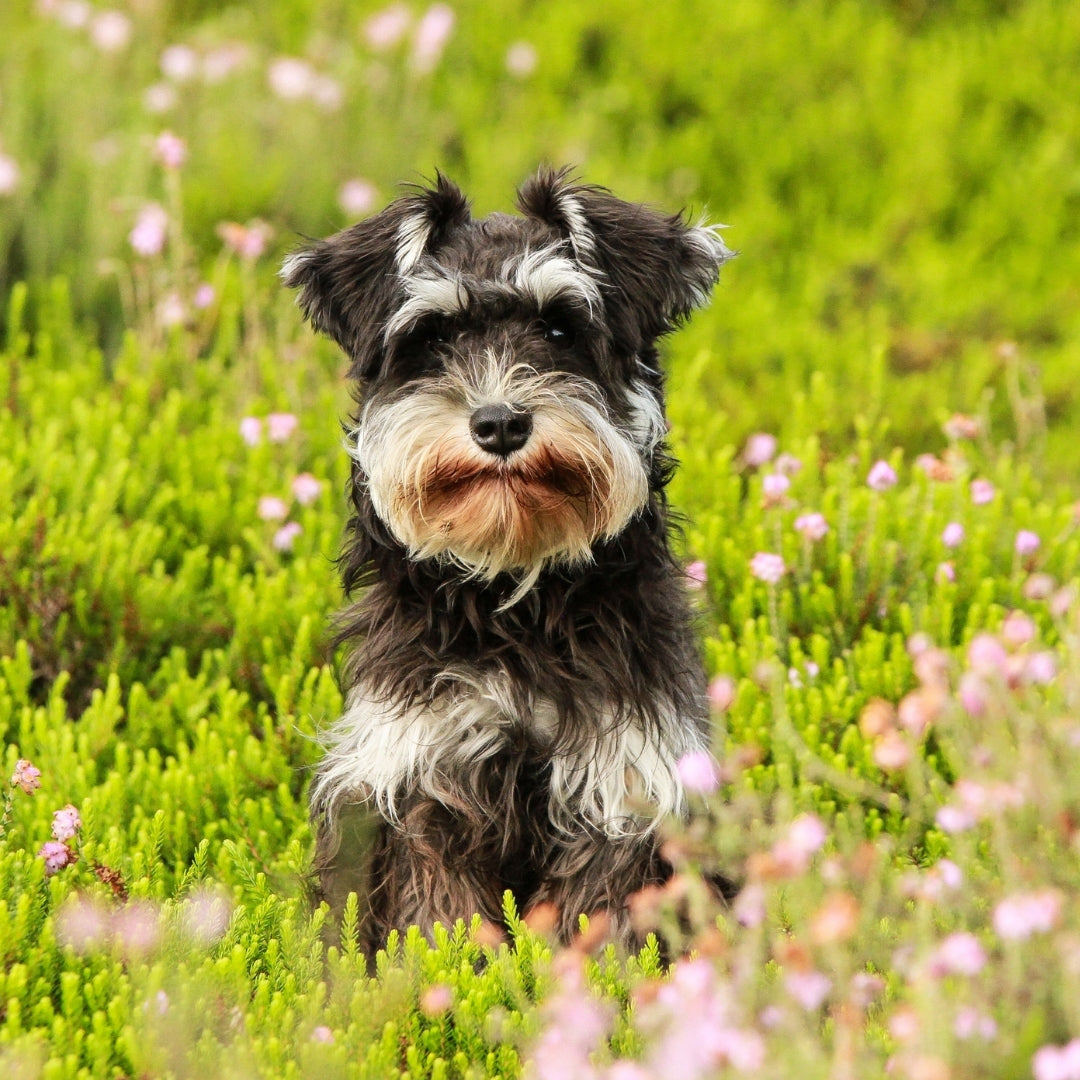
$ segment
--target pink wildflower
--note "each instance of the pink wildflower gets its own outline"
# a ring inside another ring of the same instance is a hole
[[[198,310],[204,310],[212,305],[216,299],[216,291],[212,285],[206,282],[202,282],[196,288],[192,301],[193,306]]]
[[[53,840],[45,842],[38,852],[38,856],[45,860],[46,870],[46,875],[50,876],[75,861],[74,854],[67,844],[58,840]]]
[[[75,836],[82,824],[81,818],[76,807],[70,804],[53,813],[52,832],[55,839],[59,841],[66,841]]]
[[[128,237],[130,245],[137,254],[146,257],[158,256],[164,248],[167,236],[168,224],[168,216],[165,210],[160,204],[152,202],[144,205],[138,213],[135,224]]]
[[[113,922],[113,930],[115,937],[125,954],[130,955],[148,952],[157,944],[160,934],[159,912],[149,903],[144,901],[135,901],[127,904],[114,915]]]
[[[993,1018],[980,1012],[972,1006],[962,1006],[957,1012],[954,1022],[953,1029],[956,1036],[961,1040],[965,1040],[977,1037],[984,1042],[990,1041],[995,1038],[998,1032],[998,1027]]]
[[[163,131],[155,140],[154,149],[155,159],[165,168],[171,170],[178,170],[184,163],[187,156],[187,146],[184,140],[170,131]]]
[[[1063,902],[1062,894],[1053,888],[1033,892],[1013,894],[1002,899],[995,908],[993,915],[993,928],[1003,940],[1024,940],[1036,933],[1048,933],[1058,924]]]
[[[427,1016],[436,1016],[447,1012],[453,1004],[453,992],[451,987],[445,984],[436,984],[427,988],[420,997],[420,1010]]]
[[[1037,633],[1034,621],[1021,611],[1011,611],[1004,621],[1001,632],[1002,637],[1010,647],[1020,647],[1032,641]]]
[[[527,42],[519,41],[512,44],[508,50],[505,59],[505,65],[508,72],[517,79],[524,79],[533,74],[538,64],[538,55],[534,46]]]
[[[435,69],[452,31],[455,20],[454,10],[444,3],[434,3],[424,14],[417,25],[413,41],[412,66],[418,73],[427,73]]]
[[[301,525],[295,522],[288,522],[279,529],[275,534],[272,541],[272,545],[276,551],[284,553],[292,551],[297,536],[303,531]]]
[[[1023,670],[1023,677],[1026,682],[1045,686],[1054,680],[1057,674],[1057,660],[1054,654],[1048,651],[1041,651],[1033,654],[1026,659]]]
[[[762,489],[767,504],[772,505],[782,501],[790,487],[790,479],[782,473],[769,473],[762,478]]]
[[[730,676],[718,675],[709,681],[707,694],[711,707],[719,711],[725,711],[730,707],[735,698],[736,687],[735,682]]]
[[[823,1005],[832,987],[832,981],[821,972],[812,970],[808,971],[793,971],[785,975],[784,986],[791,997],[805,1010],[809,1012],[815,1011]]]
[[[167,46],[162,52],[159,61],[159,65],[162,73],[166,78],[179,83],[190,81],[198,73],[199,61],[198,54],[191,47],[181,44]]]
[[[1017,554],[1022,557],[1027,557],[1035,554],[1039,549],[1041,545],[1041,540],[1037,533],[1029,530],[1020,530],[1017,534],[1015,542],[1015,549]]]
[[[942,536],[942,540],[945,546],[951,549],[960,545],[963,541],[965,537],[965,531],[963,525],[958,522],[949,522],[943,531]]]
[[[174,87],[168,83],[158,82],[146,88],[143,95],[143,106],[146,111],[155,115],[163,114],[173,109],[177,103],[177,93]]]
[[[411,20],[411,13],[405,3],[394,3],[368,18],[364,25],[364,33],[369,45],[377,51],[384,51],[391,48],[400,42],[408,30]]]
[[[823,515],[818,512],[811,512],[800,515],[795,519],[794,528],[807,539],[815,542],[823,539],[829,530],[829,526]]]
[[[272,234],[271,226],[259,220],[255,220],[245,225],[234,222],[224,222],[219,224],[216,231],[226,247],[243,259],[254,260],[260,257],[265,251],[266,245]]]
[[[753,882],[744,886],[735,899],[732,906],[732,911],[737,921],[744,927],[753,928],[761,925],[766,916],[766,896],[764,888],[759,884]]]
[[[788,452],[782,452],[776,459],[774,468],[777,472],[787,476],[792,476],[803,468],[802,461]]]
[[[1034,1080],[1080,1080],[1080,1039],[1074,1039],[1064,1046],[1049,1044],[1040,1047],[1035,1053],[1032,1060],[1032,1069]]]
[[[701,794],[707,794],[717,790],[720,780],[719,771],[712,755],[705,751],[696,751],[684,755],[677,761],[677,771],[680,779],[687,790]]]
[[[90,38],[101,52],[118,52],[125,48],[131,40],[133,29],[131,21],[127,15],[115,10],[107,10],[95,16],[90,26]]]
[[[333,1044],[335,1040],[332,1029],[325,1025],[318,1025],[312,1030],[311,1037],[311,1041],[327,1044]]]
[[[982,717],[986,712],[990,701],[989,690],[984,680],[978,673],[968,671],[964,673],[960,680],[958,691],[958,697],[963,708],[971,717]]]
[[[938,583],[947,582],[955,582],[956,578],[955,567],[953,561],[942,561],[937,566],[935,572],[935,579]]]
[[[983,479],[976,479],[971,482],[969,490],[973,504],[978,505],[985,505],[992,501],[996,493],[995,487],[989,480]]]
[[[297,429],[299,421],[296,415],[291,413],[270,413],[266,418],[268,438],[270,442],[279,443],[287,441]]]
[[[18,759],[11,780],[12,785],[19,788],[27,794],[31,794],[40,787],[41,777],[41,771],[26,759]]]
[[[813,854],[822,848],[827,838],[828,834],[824,824],[818,816],[810,813],[805,813],[797,816],[791,823],[787,831],[786,838],[796,849],[808,855]]]
[[[323,487],[322,482],[306,471],[294,477],[291,486],[294,497],[302,505],[309,505],[319,497]]]
[[[779,582],[787,571],[782,556],[773,553],[757,552],[750,561],[750,570],[752,575],[759,580],[771,585]]]
[[[748,438],[743,451],[743,460],[749,467],[759,467],[771,461],[777,450],[777,439],[772,434],[761,432],[752,435]]]
[[[253,416],[247,416],[242,419],[239,426],[239,429],[242,440],[250,447],[254,447],[261,441],[263,426],[262,420]]]
[[[105,944],[110,934],[109,911],[103,904],[89,897],[73,896],[63,904],[57,914],[56,932],[58,940],[65,945],[69,945],[78,953],[84,953]]]
[[[878,460],[870,469],[866,481],[869,487],[878,492],[883,492],[895,486],[898,481],[897,475],[891,466],[884,460]]]
[[[911,747],[907,738],[897,730],[888,730],[874,741],[873,752],[873,760],[878,767],[887,772],[894,772],[902,770],[907,767],[911,760],[912,754]]]
[[[696,560],[687,564],[684,572],[688,583],[692,588],[701,589],[707,582],[707,570],[706,563],[701,560]]]
[[[994,635],[987,633],[980,633],[973,638],[968,647],[967,654],[968,663],[971,669],[983,675],[1000,675],[1004,673],[1007,660],[1007,653],[1000,642]]]
[[[308,96],[311,92],[316,74],[310,64],[301,59],[293,57],[279,57],[271,61],[267,70],[267,78],[272,92],[280,99],[286,101],[296,101]]]
[[[987,960],[986,952],[973,934],[966,932],[956,932],[946,937],[930,957],[929,972],[936,977],[951,975],[974,976],[982,970]]]
[[[260,519],[266,521],[277,521],[284,520],[288,513],[288,506],[283,500],[275,496],[262,496],[258,502],[257,514]]]
[[[374,185],[365,179],[353,178],[344,182],[339,189],[337,195],[338,203],[344,213],[352,217],[360,217],[366,214],[374,207],[377,197],[377,191]]]
[[[19,186],[20,170],[15,160],[6,154],[0,153],[0,197],[12,195]]]
[[[953,834],[969,830],[977,823],[977,818],[969,811],[953,805],[946,805],[939,808],[935,815],[935,824],[946,833]]]
[[[980,430],[979,421],[975,418],[957,413],[944,423],[944,432],[949,439],[954,440],[964,439],[971,440],[978,437]]]
[[[194,891],[185,901],[181,910],[182,925],[187,934],[196,942],[205,946],[211,945],[220,939],[227,931],[232,915],[232,902],[224,892],[205,886]]]

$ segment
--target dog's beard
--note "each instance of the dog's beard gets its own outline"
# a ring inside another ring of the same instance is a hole
[[[586,380],[561,373],[544,374],[488,356],[476,361],[456,360],[441,376],[422,378],[388,399],[373,398],[362,410],[353,453],[366,477],[374,510],[414,559],[433,558],[456,565],[468,576],[489,580],[506,571],[521,579],[513,599],[523,594],[547,565],[586,563],[596,541],[616,536],[645,504],[649,490],[643,460],[631,436],[617,428],[594,386]],[[525,445],[504,458],[483,451],[471,437],[468,420],[478,407],[506,402],[532,413],[532,434]]]

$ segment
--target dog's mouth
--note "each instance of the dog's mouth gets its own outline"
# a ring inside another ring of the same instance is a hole
[[[594,479],[582,465],[568,462],[552,454],[547,453],[503,461],[491,464],[457,463],[452,467],[441,467],[438,462],[426,478],[421,497],[421,510],[430,511],[459,499],[472,488],[479,487],[491,492],[500,492],[527,504],[537,495],[558,496],[563,499],[585,500],[593,489],[590,481]]]

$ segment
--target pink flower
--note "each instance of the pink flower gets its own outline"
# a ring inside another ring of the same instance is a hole
[[[233,907],[230,899],[225,893],[208,887],[201,887],[193,892],[185,901],[181,910],[182,925],[187,934],[196,942],[207,947],[219,940],[225,934],[231,920]]]
[[[1075,1039],[1063,1046],[1048,1044],[1041,1047],[1033,1054],[1032,1069],[1034,1080],[1080,1080],[1080,1039]]]
[[[73,896],[63,904],[57,914],[56,932],[58,940],[65,945],[69,945],[78,953],[82,954],[105,944],[110,934],[109,910],[101,903],[86,897]]]
[[[411,15],[407,6],[403,3],[394,3],[367,19],[364,25],[364,34],[370,46],[377,51],[384,51],[393,47],[402,40],[410,25]]]
[[[787,476],[793,475],[802,469],[802,461],[788,452],[782,452],[776,459],[775,464],[775,468],[777,472]]]
[[[1027,557],[1036,553],[1041,545],[1041,539],[1035,532],[1028,530],[1021,530],[1016,534],[1015,547],[1016,553],[1022,557]]]
[[[341,108],[345,99],[345,91],[343,86],[336,78],[323,74],[317,74],[312,83],[310,96],[315,105],[326,112],[334,112]]]
[[[240,435],[245,444],[252,448],[261,442],[263,425],[259,418],[252,416],[247,416],[242,419],[239,426]]]
[[[155,141],[154,150],[155,158],[165,169],[178,170],[184,163],[187,156],[187,147],[184,140],[170,131],[163,131]]]
[[[311,1041],[328,1044],[334,1043],[335,1039],[331,1028],[325,1025],[318,1025],[312,1030],[311,1037]]]
[[[952,805],[946,805],[939,808],[935,815],[935,824],[946,833],[954,834],[973,828],[977,821],[976,817],[969,811]]]
[[[701,794],[707,794],[718,790],[720,780],[719,771],[712,755],[705,751],[695,751],[684,755],[677,761],[677,772],[683,784],[689,791]]]
[[[113,922],[113,930],[115,938],[126,955],[146,953],[157,944],[160,934],[159,912],[149,903],[144,901],[135,901],[127,904],[114,915]]]
[[[288,522],[275,533],[272,541],[272,545],[276,551],[284,553],[292,551],[297,536],[303,531],[301,525],[295,522]]]
[[[296,101],[308,96],[311,92],[316,75],[314,69],[304,60],[292,57],[280,57],[272,60],[267,70],[268,82],[273,93],[283,101]]]
[[[135,224],[128,237],[130,244],[137,254],[146,257],[158,256],[164,248],[167,236],[168,224],[168,216],[165,210],[160,204],[151,202],[144,205],[139,212]]]
[[[536,50],[529,42],[520,41],[512,44],[506,54],[505,65],[508,72],[517,79],[524,79],[531,75],[536,69],[538,62],[538,55]]]
[[[453,991],[451,987],[442,983],[429,986],[421,995],[419,1004],[421,1011],[427,1016],[436,1016],[447,1012],[453,1004]]]
[[[131,20],[120,11],[110,10],[101,13],[94,18],[90,26],[90,37],[94,44],[103,52],[118,52],[127,46],[132,36],[133,30]]]
[[[784,985],[786,990],[804,1010],[810,1012],[819,1009],[825,1001],[832,987],[832,981],[821,972],[812,970],[808,971],[792,971],[784,976]]]
[[[266,245],[272,234],[271,227],[263,221],[255,220],[245,225],[234,222],[221,222],[215,230],[227,248],[242,258],[248,260],[255,260],[265,252]]]
[[[759,467],[769,462],[773,457],[777,448],[777,438],[771,434],[762,432],[751,435],[748,439],[743,451],[743,460],[748,466]]]
[[[978,505],[984,505],[992,501],[996,492],[994,485],[988,480],[984,479],[976,479],[971,482],[969,490],[973,504]]]
[[[360,217],[367,213],[374,207],[377,197],[377,191],[374,185],[365,179],[353,178],[344,182],[339,189],[337,197],[339,205],[344,212],[351,217]]]
[[[20,175],[20,170],[15,160],[6,154],[0,153],[0,197],[13,194],[19,185]]]
[[[958,522],[949,522],[943,531],[942,536],[942,540],[945,546],[951,549],[960,545],[965,538],[965,531],[963,525]]]
[[[412,55],[412,66],[418,73],[427,73],[435,69],[451,33],[455,20],[454,12],[446,3],[434,3],[423,15],[415,31]]]
[[[204,310],[212,305],[216,299],[216,291],[212,285],[204,281],[198,285],[195,291],[192,301],[194,307],[198,310]]]
[[[31,794],[40,787],[41,771],[26,759],[18,759],[11,781],[12,786],[18,787],[27,794]]]
[[[297,416],[291,413],[270,413],[266,418],[268,438],[270,442],[279,443],[287,441],[297,429],[299,422]]]
[[[980,633],[973,638],[968,647],[967,654],[968,663],[971,669],[983,675],[1004,674],[1008,656],[1000,641],[993,635],[988,633]]]
[[[323,487],[322,482],[306,471],[294,477],[291,486],[294,497],[302,505],[309,505],[319,497]]]
[[[950,561],[943,561],[938,564],[935,571],[935,580],[939,583],[946,582],[955,582],[956,578],[955,565]]]
[[[37,855],[45,860],[46,870],[46,875],[50,876],[75,861],[74,854],[67,844],[58,840],[52,840],[45,843],[38,851]]]
[[[779,582],[787,571],[782,556],[773,553],[757,552],[750,561],[750,570],[752,575],[759,580],[771,585]]]
[[[1012,647],[1020,647],[1032,641],[1036,633],[1036,628],[1033,620],[1023,612],[1017,611],[1011,611],[1007,616],[1002,626],[1001,634],[1006,643]]]
[[[874,741],[873,752],[873,760],[878,767],[887,772],[899,771],[907,767],[911,760],[912,752],[908,740],[899,732],[895,730],[888,730]]]
[[[257,514],[260,519],[266,521],[277,521],[284,520],[288,513],[288,506],[283,500],[275,496],[262,496],[258,502]]]
[[[829,530],[829,526],[823,515],[817,511],[800,515],[795,519],[794,528],[807,539],[815,542],[823,539]]]
[[[1063,902],[1062,894],[1054,889],[1045,889],[1034,892],[1014,894],[1006,897],[996,905],[993,915],[993,928],[1003,940],[1024,940],[1036,933],[1048,933],[1058,924]]]
[[[707,570],[706,563],[701,560],[695,560],[686,565],[684,572],[688,583],[691,587],[699,589],[705,586],[707,582]]]
[[[82,824],[80,815],[76,807],[70,804],[53,813],[52,832],[55,839],[59,841],[65,841],[74,837]]]
[[[878,460],[870,469],[866,481],[869,487],[878,492],[883,492],[895,486],[898,481],[897,475],[891,466],[884,460]]]
[[[735,681],[729,676],[719,675],[710,680],[707,691],[707,695],[711,706],[718,711],[726,711],[734,701],[736,689]]]
[[[956,932],[945,938],[931,956],[929,963],[929,972],[936,977],[951,975],[974,976],[982,970],[987,960],[986,952],[975,936],[967,932]]]
[[[769,473],[762,478],[762,488],[767,504],[774,504],[782,500],[790,487],[790,479],[782,473]]]
[[[1054,680],[1057,674],[1057,660],[1054,654],[1048,651],[1040,651],[1027,658],[1023,671],[1023,677],[1026,682],[1042,685],[1048,684]]]
[[[744,927],[753,928],[761,925],[766,916],[766,897],[764,888],[759,883],[751,883],[743,887],[733,902],[732,911],[737,921]]]
[[[787,839],[796,850],[808,855],[815,853],[824,845],[828,835],[826,828],[820,818],[813,814],[805,813],[796,817],[791,823],[787,831]]]
[[[961,1040],[965,1040],[977,1037],[985,1042],[990,1041],[996,1037],[999,1028],[993,1018],[980,1012],[972,1006],[962,1006],[957,1012],[954,1022],[953,1029],[956,1036]]]
[[[943,426],[944,432],[949,439],[954,440],[964,439],[971,440],[978,437],[980,430],[979,421],[975,418],[957,413],[948,419]]]
[[[188,46],[180,44],[167,46],[161,53],[159,64],[162,74],[168,79],[175,82],[188,82],[198,73],[199,62],[198,54]]]
[[[147,87],[143,95],[143,106],[146,111],[155,115],[165,114],[177,105],[177,93],[174,87],[168,83],[160,82]]]
[[[965,672],[961,677],[958,689],[958,697],[963,708],[971,717],[981,717],[986,713],[990,699],[988,689],[982,677],[974,672]]]

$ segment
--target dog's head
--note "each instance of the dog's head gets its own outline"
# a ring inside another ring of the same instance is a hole
[[[662,471],[657,465],[667,425],[655,341],[708,298],[721,266],[731,255],[715,231],[617,199],[603,189],[575,184],[562,172],[543,171],[520,189],[518,203],[523,216],[496,214],[474,221],[463,193],[445,178],[401,198],[375,216],[289,257],[281,273],[313,327],[333,338],[349,354],[361,401],[352,452],[376,515],[414,559],[441,559],[485,580],[506,571],[532,581],[547,564],[586,562],[595,542],[616,536],[644,506]]]

